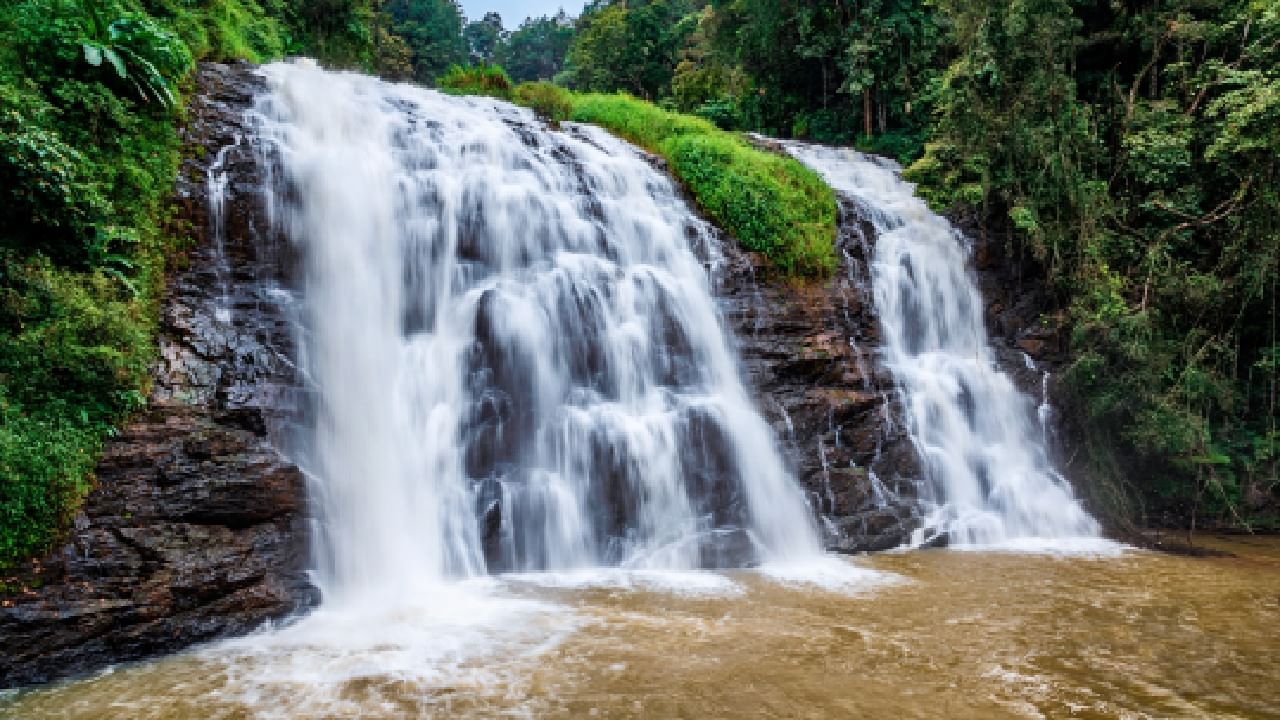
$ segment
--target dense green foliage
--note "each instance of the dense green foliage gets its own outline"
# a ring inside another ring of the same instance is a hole
[[[940,7],[954,28],[955,57],[942,80],[933,143],[911,172],[940,206],[959,204],[981,209],[990,226],[1037,260],[1071,314],[1074,363],[1068,376],[1108,502],[1120,517],[1188,523],[1205,514],[1218,524],[1277,523],[1268,513],[1276,496],[1277,265],[1280,260],[1280,176],[1280,9],[1274,3],[1182,1],[1120,5],[1039,0],[1024,3],[942,2]]]
[[[456,0],[386,0],[385,8],[392,20],[390,30],[403,42],[411,58],[412,69],[411,76],[420,82],[433,83],[452,66],[500,64],[518,82],[542,80],[548,82],[562,72],[575,24],[562,12],[553,17],[530,18],[513,31],[506,31],[498,14],[489,12],[483,18],[467,22]]]
[[[516,30],[505,36],[495,51],[494,59],[510,73],[512,78],[520,82],[554,80],[562,71],[569,46],[574,34],[574,24],[562,11],[557,16],[528,19]]]
[[[668,94],[679,50],[696,26],[696,17],[691,15],[697,4],[690,0],[650,0],[628,4],[597,0],[585,9],[576,26],[576,33],[568,53],[564,81],[576,89],[594,92],[623,91],[651,100]]]
[[[165,211],[178,163],[177,123],[184,81],[196,58],[269,58],[308,48],[339,64],[371,65],[377,58],[367,32],[377,9],[365,0],[339,0],[305,5],[259,0],[19,0],[0,8],[0,568],[41,550],[50,543],[87,488],[101,442],[127,414],[143,405],[165,255],[182,244],[181,234],[169,226]]]
[[[751,83],[709,88],[708,101],[718,92],[721,101],[736,105],[748,124],[773,134],[803,137],[830,143],[857,144],[907,159],[917,154],[932,103],[929,88],[938,73],[936,63],[944,22],[921,0],[867,0],[855,3],[836,3],[814,0],[780,3],[759,0],[736,0],[718,4],[715,12],[704,16],[704,50],[683,68],[682,76],[745,74]]]
[[[413,78],[420,82],[431,83],[452,66],[466,63],[468,58],[468,46],[463,34],[464,23],[461,11],[454,0],[386,0],[385,9],[392,21],[391,29],[394,34],[403,39],[410,52]]]
[[[921,0],[868,0],[856,3],[803,0],[781,3],[770,0],[634,0],[627,2],[599,0],[588,6],[579,22],[561,81],[578,89],[597,91],[624,90],[643,97],[666,102],[683,112],[698,114],[727,129],[756,129],[772,135],[804,137],[831,143],[855,143],[909,160],[920,154],[945,41],[946,21]]]
[[[462,32],[464,41],[466,42],[470,64],[491,64],[495,59],[495,54],[504,37],[504,32],[501,17],[498,13],[491,12],[486,14],[482,19],[467,23]]]

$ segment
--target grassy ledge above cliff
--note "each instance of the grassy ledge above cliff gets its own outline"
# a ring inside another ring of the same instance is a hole
[[[823,276],[834,270],[837,211],[834,193],[817,175],[793,159],[757,149],[736,134],[719,129],[707,120],[668,111],[626,94],[577,94],[547,83],[528,83],[514,87],[499,67],[454,68],[438,81],[445,92],[494,96],[529,107],[552,121],[567,120],[593,124],[664,158],[709,218],[750,250],[762,253],[790,276]]]

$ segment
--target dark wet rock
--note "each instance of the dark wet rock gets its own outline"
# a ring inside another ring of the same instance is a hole
[[[718,274],[723,311],[737,339],[747,377],[823,527],[827,548],[841,552],[877,551],[901,546],[921,527],[924,511],[918,495],[923,479],[919,456],[909,437],[891,373],[880,361],[880,329],[872,295],[869,262],[874,251],[874,230],[860,219],[857,204],[843,199],[837,249],[840,264],[832,279],[823,283],[800,283],[777,276],[765,259],[726,243],[724,263]],[[1009,254],[1002,240],[962,217],[954,220],[972,241],[971,265],[985,304],[986,321],[996,359],[1022,391],[1039,401],[1045,392],[1056,406],[1057,378],[1067,360],[1067,323],[1032,262]],[[772,152],[785,152],[781,145],[757,137],[757,145]],[[926,538],[926,547],[946,546],[945,535]],[[1060,448],[1051,448],[1071,477],[1073,471]]]
[[[316,593],[305,575],[307,548],[303,474],[275,450],[291,423],[299,397],[291,370],[292,330],[272,288],[286,286],[287,251],[261,230],[267,226],[257,191],[261,176],[250,142],[244,141],[245,111],[262,84],[247,66],[203,65],[197,75],[197,88],[184,133],[186,152],[175,191],[176,231],[193,235],[191,250],[171,260],[149,406],[108,442],[96,471],[95,486],[63,545],[5,585],[0,601],[0,687],[41,682],[180,649],[198,642],[241,633],[315,603]],[[237,145],[223,157],[231,186],[226,213],[227,241],[219,248],[210,235],[207,172],[221,147]]]
[[[899,503],[849,516],[835,518],[830,521],[833,537],[829,542],[829,549],[839,552],[878,552],[904,546],[910,541],[913,533],[920,526],[920,516],[914,504]]]
[[[765,259],[726,243],[724,263],[717,273],[722,310],[736,338],[746,378],[785,455],[820,519],[828,548],[845,552],[888,549],[904,543],[919,524],[916,496],[920,474],[918,459],[906,430],[891,374],[879,360],[880,329],[874,308],[868,265],[874,239],[851,203],[843,204],[841,229],[837,242],[839,266],[830,281],[802,283],[778,276]]]

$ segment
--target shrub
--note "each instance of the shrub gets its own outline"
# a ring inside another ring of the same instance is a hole
[[[113,21],[101,31],[101,21],[95,21],[92,26],[97,30],[92,37],[85,37],[80,40],[81,51],[86,62],[96,68],[110,67],[114,72],[114,79],[122,83],[127,81],[144,102],[155,100],[167,106],[175,105],[176,99],[173,88],[192,65],[193,59],[187,47],[177,36],[146,17],[123,17]]]
[[[7,111],[0,121],[0,187],[5,188],[0,208],[0,220],[7,229],[0,242],[40,249],[62,262],[75,262],[83,259],[82,244],[94,225],[104,219],[106,212],[103,198],[86,176],[86,160],[78,150],[64,143],[58,134],[29,121],[18,111]]]
[[[733,133],[725,132],[706,120],[670,112],[627,95],[587,95],[576,98],[573,120],[601,125],[620,136],[668,159],[676,176],[695,197],[700,207],[719,225],[750,250],[761,252],[787,273],[821,276],[835,268],[834,241],[837,217],[834,193],[817,175],[793,159],[758,150]]]
[[[60,269],[39,255],[24,260],[11,252],[0,255],[0,276],[4,279],[0,303],[0,328],[4,328],[0,350],[0,567],[43,550],[79,504],[103,438],[121,417],[142,405],[141,389],[153,348],[155,286],[148,284],[142,297],[133,297],[107,272]]]
[[[676,173],[697,199],[700,206],[722,227],[727,228],[746,248],[763,253],[786,272],[807,275],[827,274],[835,268],[833,242],[836,218],[834,195],[818,176],[792,159],[762,152],[727,134],[675,136],[664,144],[665,153]]]
[[[55,539],[57,531],[87,489],[87,478],[92,469],[100,443],[99,433],[82,427],[74,419],[53,417],[33,418],[8,405],[4,397],[0,394],[0,569],[19,559],[39,553]]]
[[[509,100],[512,96],[513,84],[506,72],[498,65],[484,65],[463,67],[455,65],[436,81],[438,88],[451,94],[466,95],[486,95]]]
[[[513,99],[517,104],[530,108],[541,117],[554,122],[566,121],[572,116],[574,109],[573,98],[567,90],[548,82],[526,82],[515,88]]]
[[[745,124],[742,112],[737,103],[731,99],[720,99],[704,103],[695,110],[696,115],[711,122],[721,129],[728,130],[741,129]]]

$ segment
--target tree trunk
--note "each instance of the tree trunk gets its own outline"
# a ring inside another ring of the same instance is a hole
[[[866,136],[869,138],[873,135],[873,119],[871,95],[871,87],[866,87],[863,92],[864,131]]]

